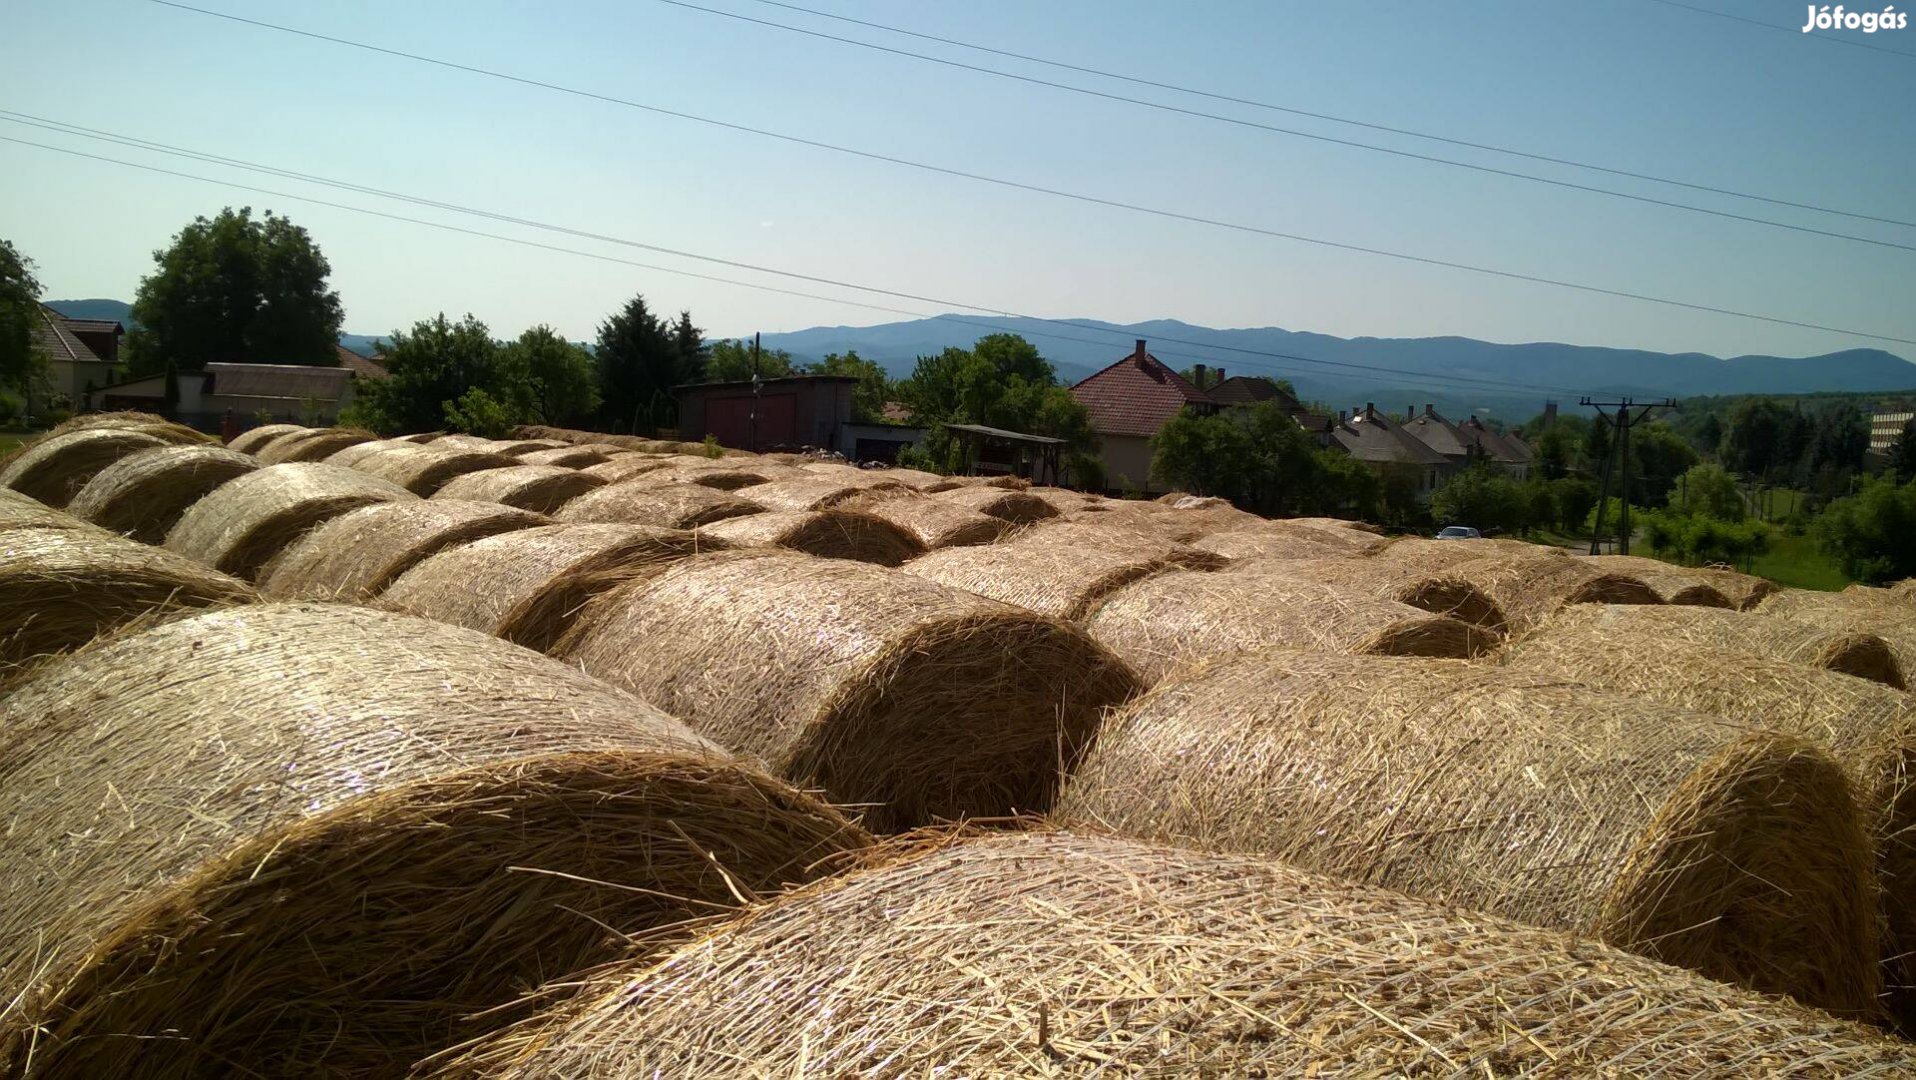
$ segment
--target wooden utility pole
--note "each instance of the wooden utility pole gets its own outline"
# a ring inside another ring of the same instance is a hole
[[[1595,401],[1587,397],[1580,399],[1580,405],[1595,408],[1603,424],[1615,426],[1616,434],[1612,439],[1604,462],[1599,498],[1589,551],[1593,555],[1600,554],[1613,461],[1618,475],[1620,500],[1618,554],[1628,555],[1631,535],[1629,492],[1629,433],[1632,427],[1645,421],[1655,408],[1672,408],[1676,405],[1672,399],[1640,404],[1627,397],[1617,401]]]
[[[752,353],[752,377],[753,402],[749,415],[749,449],[754,452],[758,451],[756,428],[758,407],[761,390],[760,370],[761,334],[755,331]]]

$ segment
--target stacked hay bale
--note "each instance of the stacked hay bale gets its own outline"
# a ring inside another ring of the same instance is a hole
[[[1193,541],[1193,546],[1231,560],[1275,559],[1282,560],[1321,560],[1356,557],[1359,553],[1349,545],[1340,544],[1316,530],[1275,528],[1261,528],[1215,532]]]
[[[1907,674],[1890,645],[1878,634],[1857,630],[1833,631],[1798,622],[1726,611],[1677,606],[1593,605],[1566,607],[1533,632],[1533,637],[1546,638],[1555,634],[1567,635],[1585,645],[1606,641],[1618,646],[1657,648],[1660,641],[1673,640],[1752,656],[1807,665],[1877,682],[1896,689],[1908,689]]]
[[[515,464],[513,458],[481,450],[454,448],[440,449],[443,439],[428,445],[401,444],[385,448],[352,462],[351,467],[361,472],[387,480],[419,496],[429,496],[455,477],[476,471],[506,467]]]
[[[405,437],[369,441],[350,445],[333,453],[324,459],[326,463],[342,467],[354,467],[357,463],[374,455],[399,446],[417,446],[424,445]]]
[[[1637,556],[1611,555],[1586,556],[1587,561],[1602,569],[1632,576],[1650,586],[1664,604],[1724,608],[1734,608],[1735,604],[1712,580],[1687,568]]]
[[[75,649],[100,634],[150,615],[163,615],[255,600],[258,594],[243,582],[174,553],[140,544],[96,529],[53,526],[0,529],[0,673],[33,658]]]
[[[1027,525],[1058,516],[1058,511],[1043,499],[1020,490],[1014,490],[986,484],[976,484],[936,491],[935,497],[960,508],[1002,519],[1016,526]]]
[[[556,654],[659,705],[725,746],[753,755],[802,786],[824,790],[837,802],[870,806],[866,819],[878,830],[906,828],[940,820],[1045,810],[1055,794],[1060,772],[1092,733],[1099,709],[1129,697],[1138,686],[1129,669],[1068,624],[869,565],[783,553],[741,551],[695,556],[622,585],[590,604]]]
[[[1443,570],[1430,570],[1413,563],[1389,562],[1366,558],[1330,557],[1291,559],[1245,557],[1227,569],[1234,575],[1249,579],[1270,575],[1285,576],[1353,590],[1453,618],[1502,636],[1507,630],[1507,622],[1500,607],[1466,578]]]
[[[44,436],[20,448],[0,469],[0,486],[22,493],[50,507],[62,508],[98,473],[129,454],[166,445],[177,445],[145,431],[95,427]]]
[[[237,452],[253,455],[278,437],[305,429],[302,425],[287,423],[275,423],[253,427],[233,437],[227,444],[228,448]]]
[[[773,511],[729,518],[698,529],[701,536],[713,538],[730,547],[778,547],[825,558],[843,559],[894,567],[925,553],[925,547],[914,536],[880,516],[857,510],[835,508],[815,511]]]
[[[499,503],[540,513],[553,513],[573,499],[604,485],[607,481],[572,468],[550,465],[525,464],[470,472],[452,479],[433,493],[432,498]]]
[[[1463,661],[1341,655],[1281,650],[1250,651],[1165,682],[1109,719],[1060,798],[1057,818],[1203,849],[1268,854],[1295,865],[1590,937],[1717,978],[1863,1019],[1876,1017],[1881,983],[1873,842],[1841,766],[1806,740],[1739,728],[1713,716],[1651,706],[1624,696]]]
[[[766,507],[751,499],[732,496],[718,490],[694,484],[647,484],[641,476],[630,480],[614,482],[571,500],[555,515],[560,521],[572,523],[624,523],[671,529],[693,529],[727,519],[762,512]]]
[[[731,759],[646,704],[528,651],[460,629],[363,609],[321,605],[255,605],[195,617],[103,644],[40,670],[0,703],[0,812],[10,823],[0,842],[0,998],[0,1059],[9,1075],[389,1075],[506,1017],[529,984],[629,953],[632,936],[814,875],[820,859],[867,842],[839,813]]]
[[[671,468],[668,463],[650,455],[632,452],[610,458],[599,464],[584,467],[581,471],[586,474],[598,477],[614,483],[652,472]]]
[[[378,502],[411,500],[416,497],[401,487],[369,475],[323,463],[303,462],[266,467],[229,481],[192,505],[167,534],[165,547],[232,575],[252,580],[273,556],[310,528],[356,508]]]
[[[549,649],[571,623],[581,607],[594,596],[662,563],[723,546],[719,541],[690,532],[620,524],[565,524],[512,531],[443,550],[403,573],[381,595],[383,606],[482,631],[540,651]]]
[[[492,503],[434,499],[376,503],[351,511],[315,527],[276,555],[259,574],[261,592],[270,597],[363,601],[375,597],[403,573],[441,551],[501,533],[551,524],[550,519],[532,512]]]
[[[109,411],[83,414],[68,419],[50,429],[48,435],[58,435],[73,431],[106,429],[138,431],[153,435],[170,444],[179,445],[207,444],[216,445],[219,441],[212,436],[154,414],[136,411]]]
[[[660,470],[643,472],[644,482],[654,484],[689,483],[724,491],[733,491],[743,488],[766,485],[776,475],[785,471],[782,467],[731,467],[712,461],[689,464],[672,464]]]
[[[1756,609],[1757,616],[1767,621],[1813,627],[1835,633],[1876,635],[1888,644],[1906,676],[1916,671],[1916,608],[1889,590],[1860,590],[1853,587],[1840,593],[1826,593],[1794,589],[1781,591],[1762,601]]]
[[[530,453],[561,448],[569,444],[559,440],[533,438],[506,440],[497,440],[475,435],[455,433],[438,436],[432,443],[445,450],[472,451],[514,457]]]
[[[56,528],[92,531],[97,528],[68,512],[53,509],[29,497],[5,488],[0,488],[0,531],[22,528]]]
[[[340,451],[352,446],[377,441],[377,436],[368,431],[346,428],[305,429],[301,428],[281,435],[260,446],[254,453],[264,464],[277,464],[295,462],[323,461]]]
[[[926,550],[994,543],[1012,527],[1008,521],[961,508],[921,494],[884,490],[867,494],[845,504],[846,508],[859,510],[884,520],[911,535]]]
[[[189,507],[224,483],[261,467],[258,458],[215,445],[170,445],[136,451],[101,470],[75,495],[68,508],[73,514],[106,529],[149,544],[158,544]]]
[[[821,510],[843,505],[877,491],[905,491],[910,490],[890,482],[876,481],[861,483],[847,483],[837,478],[807,478],[775,481],[755,485],[740,494],[769,510]]]
[[[1591,566],[1588,559],[1561,553],[1510,557],[1496,556],[1457,562],[1444,567],[1447,572],[1471,584],[1500,608],[1512,637],[1525,634],[1562,607],[1583,603],[1622,604],[1661,604],[1661,597],[1641,578]],[[1459,546],[1472,546],[1473,542],[1462,541]],[[1393,545],[1384,554],[1401,546]]]
[[[656,962],[614,965],[596,974],[573,1001],[479,1045],[441,1075],[507,1078],[725,1075],[749,1067],[764,1076],[1552,1076],[1901,1075],[1916,1068],[1916,1049],[1869,1029],[1585,940],[1257,859],[1052,832],[924,846],[907,856],[820,882],[753,909]]]
[[[603,463],[614,453],[619,452],[617,448],[586,446],[562,446],[533,451],[515,456],[521,463],[531,465],[544,465],[575,469]]]
[[[1114,592],[1144,578],[1181,569],[1214,570],[1223,561],[1194,549],[1119,530],[1105,530],[1081,524],[1045,524],[989,547],[950,548],[908,562],[905,572],[926,580],[1018,606],[1051,617],[1076,621],[1084,618]]]

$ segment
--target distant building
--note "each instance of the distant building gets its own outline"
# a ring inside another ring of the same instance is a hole
[[[1902,409],[1873,411],[1870,418],[1870,429],[1869,452],[1876,454],[1886,454],[1900,437],[1904,428],[1912,419],[1916,419],[1916,412]]]
[[[798,375],[771,379],[687,384],[672,388],[679,407],[678,439],[697,442],[710,434],[720,445],[736,449],[762,450],[781,446],[839,448],[845,426],[852,423],[852,397],[857,378],[837,375]]]
[[[1367,403],[1363,409],[1340,414],[1330,431],[1331,445],[1359,461],[1378,469],[1399,468],[1416,476],[1420,493],[1427,496],[1458,470],[1461,466],[1405,430],[1404,425],[1375,409],[1374,403]]]
[[[58,401],[36,403],[36,408],[54,404],[76,408],[84,406],[89,391],[112,381],[124,328],[120,323],[111,320],[71,319],[44,305],[39,305],[38,317],[31,330],[31,347],[47,361],[51,392]]]
[[[263,419],[330,425],[354,399],[359,378],[386,376],[383,367],[377,376],[361,376],[356,368],[244,363],[208,363],[203,370],[177,373],[178,401],[169,409],[166,399],[166,376],[154,375],[101,386],[87,396],[87,407],[98,410],[133,409],[170,415],[182,423],[215,432],[230,411],[244,427]]]
[[[1152,439],[1167,421],[1186,412],[1202,415],[1218,412],[1221,403],[1151,355],[1140,338],[1133,353],[1073,385],[1069,391],[1087,410],[1093,431],[1099,436],[1107,489],[1131,488],[1146,493],[1161,493],[1169,489],[1151,477]]]
[[[1426,403],[1421,414],[1409,407],[1401,429],[1441,455],[1455,468],[1460,469],[1482,462],[1493,465],[1516,479],[1527,479],[1533,455],[1528,446],[1519,439],[1495,431],[1473,416],[1458,425],[1435,411],[1433,404]]]

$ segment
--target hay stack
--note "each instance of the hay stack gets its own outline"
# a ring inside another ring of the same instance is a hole
[[[1852,586],[1840,592],[1827,592],[1797,588],[1782,589],[1766,598],[1756,608],[1762,615],[1825,620],[1871,618],[1898,621],[1916,616],[1916,612],[1903,595],[1892,590]]]
[[[296,431],[277,437],[258,450],[256,455],[263,464],[274,464],[329,460],[333,454],[352,446],[378,441],[373,433],[361,430],[340,428],[325,428]]]
[[[352,467],[361,472],[387,480],[417,495],[429,496],[454,478],[471,472],[512,466],[516,461],[504,455],[465,449],[438,449],[441,440],[426,446],[403,444],[385,449],[353,463]]]
[[[22,447],[0,470],[0,487],[10,488],[53,508],[63,508],[97,473],[122,458],[139,451],[172,444],[146,432],[100,427],[44,436]]]
[[[532,653],[465,630],[368,610],[327,605],[256,605],[192,618],[111,642],[41,670],[0,705],[0,727],[10,737],[0,785],[0,857],[10,869],[0,880],[0,1069],[44,1076],[399,1075],[417,1058],[496,1023],[483,1012],[512,1003],[537,980],[630,953],[627,937],[811,876],[815,861],[864,842],[838,813],[730,759],[648,705]]]
[[[1232,560],[1326,560],[1350,558],[1354,556],[1352,550],[1329,539],[1298,530],[1259,528],[1212,533],[1195,540],[1192,546]]]
[[[646,484],[690,483],[723,491],[731,491],[767,483],[770,478],[764,470],[721,466],[713,463],[672,465],[655,471],[647,471],[642,474]]]
[[[1512,559],[1545,556],[1568,557],[1564,550],[1520,541],[1500,539],[1448,540],[1408,536],[1392,540],[1378,548],[1373,554],[1381,560],[1414,562],[1428,569],[1445,569],[1465,562],[1497,557]]]
[[[1744,611],[1753,610],[1770,596],[1782,590],[1783,586],[1765,578],[1736,571],[1726,567],[1712,566],[1691,570],[1717,588],[1731,603],[1736,610]]]
[[[757,907],[659,960],[618,964],[594,975],[573,1002],[489,1040],[451,1068],[451,1075],[507,1079],[749,1076],[1558,1077],[1890,1076],[1916,1070],[1916,1049],[1869,1029],[1586,940],[1250,857],[1203,853],[1074,833],[1035,833],[922,846],[911,856],[836,876]]]
[[[1904,600],[1916,601],[1916,578],[1900,580],[1888,586],[1890,592]]]
[[[845,505],[882,519],[909,534],[927,550],[992,543],[1001,538],[1011,527],[1010,522],[951,505],[941,500],[918,495],[882,490],[854,500]]]
[[[531,465],[542,465],[578,469],[602,463],[610,456],[599,448],[587,446],[561,446],[528,452],[517,456],[520,462]]]
[[[908,489],[894,483],[879,482],[866,484],[846,483],[834,478],[808,478],[775,481],[758,484],[743,493],[745,497],[769,510],[821,510],[841,505],[865,496],[870,492],[887,490],[904,491]]]
[[[670,529],[689,529],[711,524],[728,518],[757,513],[765,509],[760,503],[694,484],[648,484],[640,477],[631,481],[611,483],[572,500],[556,515],[560,521],[575,523],[615,523],[638,524]]]
[[[1020,490],[1010,490],[990,485],[969,485],[935,492],[935,497],[952,505],[1007,521],[1014,525],[1026,525],[1058,516],[1058,511],[1042,498]]]
[[[153,613],[169,613],[256,600],[258,595],[245,583],[172,553],[93,529],[29,527],[0,530],[0,672],[33,658],[79,647],[98,635]]]
[[[1586,557],[1587,561],[1601,569],[1635,577],[1650,587],[1664,604],[1721,608],[1735,608],[1734,602],[1707,577],[1683,567],[1640,556],[1600,555]]]
[[[1129,697],[1137,683],[1125,666],[1067,624],[870,565],[784,553],[740,551],[697,556],[622,586],[590,604],[557,652],[592,673],[635,691],[723,745],[755,756],[803,787],[825,790],[837,802],[870,806],[867,821],[889,831],[949,819],[1045,810],[1055,794],[1059,771],[1093,732],[1099,709]]]
[[[1497,636],[1473,625],[1346,588],[1272,575],[1259,577],[1251,588],[1239,574],[1174,571],[1142,579],[1110,595],[1090,613],[1084,624],[1091,636],[1129,662],[1149,685],[1160,680],[1177,667],[1263,646],[1282,646],[1362,654],[1465,658],[1493,649]]]
[[[458,450],[497,454],[516,457],[524,454],[563,447],[570,444],[560,440],[530,438],[511,440],[498,440],[462,433],[440,435],[433,444],[444,450]]]
[[[1533,633],[1534,638],[1564,633],[1589,646],[1616,649],[1658,648],[1658,641],[1674,640],[1721,650],[1826,669],[1907,690],[1907,675],[1892,648],[1880,635],[1859,630],[1833,631],[1791,620],[1774,619],[1722,610],[1700,610],[1684,606],[1578,605],[1559,612]]]
[[[941,484],[949,478],[939,474],[914,468],[893,466],[882,469],[866,470],[867,474],[886,481],[892,481],[914,490],[923,491],[930,487]]]
[[[136,431],[152,435],[171,445],[218,445],[219,441],[216,437],[151,413],[136,411],[109,411],[83,414],[72,417],[50,429],[49,434],[62,434],[72,431],[106,429]]]
[[[661,563],[722,545],[718,540],[688,532],[625,524],[564,525],[512,531],[440,552],[398,577],[380,598],[383,606],[486,632],[541,651],[549,650],[589,598]]]
[[[82,488],[69,505],[70,512],[108,530],[150,544],[163,543],[166,534],[192,504],[226,482],[262,467],[257,458],[216,445],[180,445],[150,448],[132,453],[100,471]]]
[[[382,439],[354,444],[339,450],[325,458],[326,463],[343,467],[354,467],[358,462],[397,446],[421,446],[405,437],[400,438]]]
[[[1110,554],[1158,561],[1191,569],[1216,570],[1230,565],[1225,558],[1170,538],[1163,532],[1137,523],[1119,514],[1048,520],[1018,534],[1011,542],[1074,549],[1087,548]]]
[[[0,488],[0,532],[20,528],[56,528],[95,531],[94,526],[68,512],[50,508],[29,497],[5,488]]]
[[[731,518],[699,528],[698,533],[730,547],[779,547],[824,558],[843,559],[894,567],[925,553],[925,547],[909,533],[881,517],[860,510],[830,509],[817,511],[774,511]]]
[[[585,467],[580,470],[589,475],[597,476],[614,483],[648,473],[671,468],[670,464],[653,456],[632,452],[610,458],[599,464]]]
[[[494,503],[434,499],[378,503],[353,510],[314,528],[280,552],[260,574],[260,590],[271,598],[361,601],[375,597],[402,574],[440,551],[498,534],[550,524],[550,520],[540,514]]]
[[[1916,679],[1916,613],[1909,605],[1850,592],[1830,594],[1791,589],[1778,594],[1758,607],[1754,615],[1760,620],[1810,627],[1832,633],[1868,635],[1881,638],[1889,647],[1906,677]]]
[[[1101,544],[1062,534],[1065,526],[1039,528],[1009,541],[985,547],[952,548],[932,553],[906,564],[905,573],[1060,619],[1079,621],[1114,592],[1143,578],[1189,567],[1166,545],[1155,551],[1138,544]]]
[[[252,580],[270,559],[307,530],[351,510],[374,503],[411,500],[413,495],[387,481],[324,463],[303,462],[266,467],[231,480],[191,506],[167,535],[164,546],[229,574]]]
[[[552,513],[574,498],[604,485],[606,481],[571,468],[532,464],[487,469],[455,477],[435,492],[431,498],[492,502],[542,513]]]
[[[1496,604],[1504,614],[1510,635],[1519,637],[1565,606],[1582,603],[1623,604],[1661,604],[1660,596],[1640,578],[1589,566],[1587,558],[1551,554],[1513,558],[1497,556],[1460,562],[1444,567],[1447,573],[1470,583]]]
[[[1290,864],[1589,937],[1742,986],[1780,994],[1860,1020],[1877,1015],[1879,932],[1872,841],[1841,766],[1804,739],[1738,729],[1713,716],[1645,705],[1638,699],[1462,661],[1353,656],[1275,649],[1248,652],[1164,683],[1108,720],[1059,800],[1056,818],[1195,848],[1265,854]]]
[[[1429,571],[1413,563],[1389,563],[1367,558],[1330,557],[1287,560],[1258,558],[1246,558],[1230,567],[1231,574],[1246,576],[1280,575],[1340,587],[1460,620],[1501,636],[1507,631],[1507,622],[1500,607],[1467,579],[1442,570]]]

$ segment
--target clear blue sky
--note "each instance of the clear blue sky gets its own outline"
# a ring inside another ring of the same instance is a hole
[[[1710,352],[1803,355],[1872,345],[1916,357],[1916,348],[1579,294],[1151,218],[865,161],[233,24],[133,0],[7,0],[0,106],[177,145],[706,253],[1049,316],[1281,327],[1350,336],[1460,335]],[[1916,252],[1865,247],[1171,116],[764,29],[647,0],[203,2],[205,6],[782,131],[1054,187],[1365,244],[1916,339]],[[1147,3],[1093,0],[915,2],[813,0],[808,6],[1224,93],[1916,221],[1916,29],[1848,36],[1912,55],[1907,58],[1762,29],[1642,0]],[[895,316],[534,251],[0,143],[0,232],[38,262],[48,297],[131,297],[153,251],[192,216],[237,203],[283,210],[314,233],[331,261],[351,332],[381,333],[439,311],[475,313],[503,337],[542,320],[579,339],[634,291],[720,335],[892,321]],[[746,14],[1270,122],[1914,244],[1916,230],[1689,193],[1048,71],[736,0],[701,0]],[[709,272],[724,270],[464,218],[0,124],[0,133]],[[1693,1],[1794,28],[1807,5],[1775,0]]]

